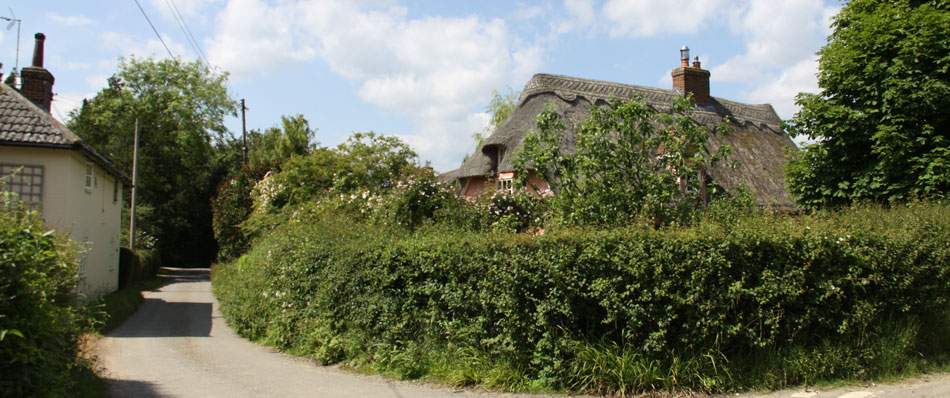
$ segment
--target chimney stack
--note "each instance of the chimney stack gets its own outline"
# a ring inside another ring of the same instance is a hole
[[[53,75],[43,67],[45,34],[41,33],[36,33],[35,38],[35,43],[32,66],[23,68],[20,73],[21,82],[20,93],[25,97],[33,102],[48,113],[50,112],[53,95],[52,88],[54,81]]]
[[[672,70],[673,85],[673,89],[684,95],[691,93],[693,94],[693,103],[701,105],[709,105],[713,103],[709,92],[709,82],[710,72],[701,68],[701,64],[698,57],[695,57],[691,68],[689,65],[689,49],[686,45],[680,50],[681,56],[681,66]]]

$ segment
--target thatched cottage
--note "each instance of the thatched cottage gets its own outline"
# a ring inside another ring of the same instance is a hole
[[[513,166],[514,154],[522,146],[526,134],[536,129],[536,116],[550,103],[559,113],[567,134],[577,134],[573,126],[588,118],[592,105],[605,106],[612,97],[626,99],[636,92],[657,111],[667,111],[674,97],[692,93],[696,108],[692,118],[712,131],[726,117],[730,119],[731,134],[724,136],[712,135],[710,149],[714,151],[722,144],[733,146],[729,159],[737,161],[737,168],[717,166],[706,172],[714,183],[729,191],[743,184],[752,190],[759,206],[789,209],[794,206],[784,180],[785,148],[796,148],[781,126],[781,120],[770,104],[750,105],[710,96],[709,89],[709,71],[702,69],[697,57],[690,67],[688,50],[685,46],[681,52],[681,66],[672,71],[673,89],[669,90],[557,75],[541,74],[534,75],[522,91],[519,102],[509,118],[486,139],[482,147],[456,170],[451,171],[442,176],[445,180],[455,182],[460,194],[467,197],[476,196],[497,184],[502,187],[509,187],[516,172]],[[547,186],[542,179],[532,175],[531,182],[543,188]],[[568,143],[577,141],[567,136]]]

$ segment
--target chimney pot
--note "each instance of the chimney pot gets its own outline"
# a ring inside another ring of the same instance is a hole
[[[694,68],[701,69],[701,64],[697,55],[694,59],[692,66]]]
[[[681,66],[685,67],[690,65],[689,64],[689,48],[685,45],[680,49],[681,57]]]
[[[32,66],[37,67],[43,67],[44,59],[44,49],[45,35],[42,33],[35,33],[35,44],[33,56]]]

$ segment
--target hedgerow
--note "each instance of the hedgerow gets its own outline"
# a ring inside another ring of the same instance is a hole
[[[78,249],[65,238],[44,227],[37,213],[25,210],[9,192],[3,192],[0,185],[0,397],[63,397],[86,396],[96,379],[92,371],[92,363],[81,355],[79,342],[83,334],[91,329],[93,323],[86,309],[81,307],[75,290],[77,282]]]
[[[427,226],[413,230],[357,219],[316,205],[304,206],[259,241],[243,258],[214,267],[214,289],[230,325],[241,335],[329,363],[365,366],[402,378],[434,377],[459,385],[476,384],[518,390],[542,389],[628,393],[660,388],[691,389],[716,392],[759,387],[777,387],[829,378],[876,378],[945,362],[950,346],[950,205],[923,203],[891,208],[861,207],[828,214],[793,216],[723,210],[724,215],[703,217],[690,227],[560,228],[519,234],[509,229],[474,231]]]

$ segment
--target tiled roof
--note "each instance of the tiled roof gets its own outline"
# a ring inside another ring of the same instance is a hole
[[[108,159],[83,142],[81,138],[74,134],[64,125],[8,85],[0,83],[0,145],[23,146],[54,147],[66,148],[78,150],[88,158],[97,163],[118,178],[127,183],[131,183],[129,177],[122,172]]]
[[[0,84],[0,144],[74,145],[80,142],[80,138],[71,132],[63,125],[12,88],[5,84]]]

